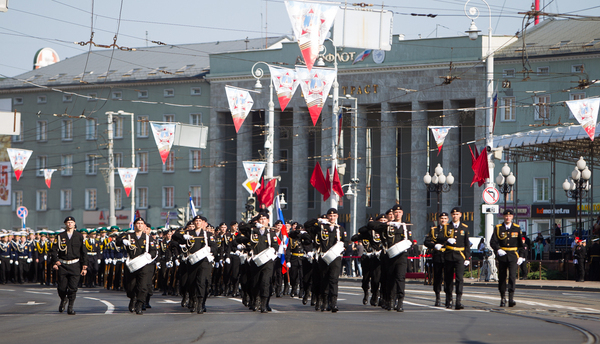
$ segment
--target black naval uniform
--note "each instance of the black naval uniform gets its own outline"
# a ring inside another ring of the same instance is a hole
[[[226,295],[230,295],[235,297],[238,293],[238,283],[240,275],[240,263],[241,265],[240,256],[241,252],[237,249],[235,239],[238,233],[226,233],[224,239],[224,258],[225,263],[223,273],[223,280],[226,290]]]
[[[380,234],[374,231],[369,231],[365,225],[358,230],[359,233],[354,235],[351,239],[351,241],[361,241],[364,249],[361,259],[361,264],[363,276],[362,279],[362,288],[364,293],[363,304],[367,305],[368,299],[368,290],[371,290],[371,294],[370,306],[378,306],[378,304],[381,274],[381,265],[380,256],[383,248],[381,240]]]
[[[423,244],[430,250],[432,256],[433,270],[433,288],[436,297],[435,306],[441,306],[441,299],[440,295],[441,293],[444,269],[444,256],[445,246],[444,229],[442,225],[437,225],[439,226],[432,227]],[[439,250],[435,248],[436,243],[443,246]]]
[[[145,304],[147,300],[147,296],[150,291],[149,288],[153,277],[155,265],[153,263],[149,263],[135,271],[131,272],[128,267],[124,267],[124,284],[127,296],[130,300],[129,309],[130,313],[134,311],[138,314],[143,314],[142,308]],[[124,233],[116,239],[116,246],[124,247],[130,260],[132,260],[148,252],[152,258],[156,258],[157,254],[157,247],[156,242],[149,234],[143,233],[138,237],[135,233]],[[129,245],[124,246],[123,240],[129,240]]]
[[[10,280],[11,256],[11,246],[9,242],[0,242],[0,283],[5,284]]]
[[[288,246],[286,250],[286,264],[290,262],[289,274],[291,291],[289,296],[293,297],[299,295],[299,291],[298,290],[302,287],[300,283],[301,282],[302,264],[302,257],[304,257],[304,251],[302,243],[302,240],[299,236],[299,231],[289,231],[289,237]]]
[[[455,279],[456,289],[456,310],[463,309],[461,301],[463,290],[463,283],[465,264],[465,260],[470,259],[470,246],[468,226],[461,222],[456,223],[452,222],[445,226],[444,231],[445,250],[444,255],[444,279],[446,298],[446,308],[452,308],[452,299],[453,279]],[[447,241],[453,237],[456,241],[453,245]]]
[[[84,244],[86,248],[86,252],[88,256],[88,263],[89,261],[88,272],[85,277],[86,283],[84,284],[88,287],[96,287],[96,279],[98,275],[99,271],[99,260],[101,260],[101,242],[96,239],[88,238],[84,240]]]
[[[585,260],[587,259],[586,246],[585,248],[580,241],[574,248],[573,255],[573,260],[577,260],[577,264],[575,264],[576,276],[576,282],[583,282],[585,275]]]
[[[592,245],[588,251],[588,259],[590,268],[589,269],[589,281],[600,281],[600,242],[596,238]]]
[[[499,286],[498,286],[501,297],[501,306],[505,306],[506,302],[505,295],[507,287],[507,274],[508,276],[509,307],[516,304],[513,299],[514,294],[518,259],[523,255],[523,243],[521,233],[521,228],[513,222],[508,230],[504,223],[496,225],[492,234],[490,241],[490,245],[496,255],[498,264]],[[501,257],[498,253],[499,248],[504,250],[507,254]]]
[[[67,298],[69,302],[68,309],[68,314],[75,314],[73,307],[83,267],[88,265],[88,260],[83,241],[83,235],[74,229],[71,236],[65,231],[57,235],[57,243],[52,248],[51,255],[52,257],[51,264],[54,265],[59,261],[57,276],[58,288],[57,286],[58,293],[61,299],[61,306],[58,311],[63,312]]]

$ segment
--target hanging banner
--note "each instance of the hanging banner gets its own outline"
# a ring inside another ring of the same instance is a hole
[[[158,148],[162,161],[163,165],[165,164],[174,141],[175,123],[164,123],[150,122],[154,138]]]
[[[138,168],[118,168],[118,171],[123,185],[127,196],[128,198],[130,194],[130,192],[134,184],[136,176],[138,172]]]
[[[266,162],[265,162],[243,161],[243,166],[246,173],[248,179],[260,179],[266,165]]]
[[[455,128],[457,126],[431,126],[429,127],[431,130],[438,148],[438,156],[441,150],[446,136],[451,128]]]
[[[282,111],[284,111],[287,105],[291,99],[296,90],[298,86],[298,80],[296,76],[296,71],[293,69],[269,66],[270,72],[272,80],[280,105]]]
[[[252,195],[260,185],[260,181],[259,178],[248,178],[247,180],[243,182],[242,186]]]
[[[312,121],[314,126],[316,124],[333,83],[336,76],[336,72],[335,69],[327,68],[315,68],[311,71],[303,67],[296,67],[296,70],[304,97],[307,104]]]
[[[44,174],[45,182],[48,188],[51,188],[51,182],[52,174],[57,170],[55,169],[44,169],[42,170]]]
[[[0,162],[0,206],[5,205],[11,205],[11,181],[12,179],[10,175],[11,166],[9,162]]]
[[[21,149],[7,148],[7,152],[15,174],[17,180],[18,182],[26,165],[29,159],[33,152],[32,150]]]
[[[314,63],[318,56],[321,46],[324,42],[337,14],[339,7],[316,3],[293,1],[285,1],[286,8],[291,22],[295,38],[298,42],[300,49],[308,70],[312,70]]]
[[[226,85],[225,87],[226,93],[236,132],[237,133],[252,107],[254,102],[248,90],[243,89]]]
[[[600,98],[595,98],[593,99],[582,99],[578,100],[566,101],[567,104],[571,112],[576,119],[586,132],[592,141],[594,140],[595,132],[597,121],[599,105],[600,105]]]

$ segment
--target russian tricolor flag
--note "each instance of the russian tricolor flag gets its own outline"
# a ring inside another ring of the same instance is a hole
[[[278,220],[282,220],[283,224],[281,231],[281,240],[278,239],[279,243],[279,247],[278,254],[280,256],[280,260],[282,265],[282,274],[286,274],[288,270],[285,259],[285,251],[287,247],[288,243],[288,236],[287,229],[281,208],[278,195],[275,198],[275,209],[277,213]]]

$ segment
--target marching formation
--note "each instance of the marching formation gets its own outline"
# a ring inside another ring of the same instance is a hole
[[[304,305],[310,304],[317,311],[338,312],[338,280],[342,270],[342,255],[347,243],[360,241],[365,250],[361,258],[363,272],[362,285],[364,293],[363,303],[403,312],[409,251],[413,244],[411,224],[403,222],[403,211],[401,205],[394,205],[389,211],[362,227],[351,238],[338,222],[338,211],[333,207],[319,218],[301,224],[294,222],[287,225],[277,220],[271,228],[268,212],[259,212],[249,223],[222,223],[215,229],[204,216],[195,216],[185,227],[153,229],[142,217],[136,218],[131,229],[122,230],[116,227],[77,231],[74,217],[66,217],[64,229],[56,233],[43,232],[29,235],[20,232],[0,234],[0,282],[38,282],[43,285],[56,285],[60,299],[59,312],[75,315],[74,305],[78,288],[101,286],[110,290],[125,291],[129,300],[129,312],[141,314],[150,307],[150,299],[156,289],[166,295],[181,296],[181,305],[198,314],[206,312],[207,297],[222,295],[241,298],[243,305],[251,310],[266,313],[271,311],[269,299],[287,294],[299,298]],[[461,221],[462,214],[459,207],[451,210],[451,222],[447,213],[439,213],[439,226],[432,227],[424,243],[432,255],[433,267],[433,287],[436,297],[435,306],[441,306],[441,287],[444,282],[445,308],[462,309],[463,274],[470,261],[469,227]],[[505,292],[508,288],[508,307],[515,306],[514,295],[516,268],[524,259],[519,257],[522,244],[519,227],[512,223],[512,211],[504,213],[505,223],[496,226],[490,245],[498,256],[500,282],[501,306],[506,306]],[[453,289],[457,297],[453,301]]]

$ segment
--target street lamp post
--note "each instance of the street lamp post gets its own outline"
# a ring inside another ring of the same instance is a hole
[[[576,219],[576,235],[581,235],[583,230],[582,211],[582,201],[587,195],[590,185],[589,181],[591,177],[591,172],[586,165],[586,161],[581,157],[577,162],[575,167],[571,174],[571,179],[570,183],[566,178],[562,186],[566,193],[567,197],[575,199],[576,203],[579,201],[579,211],[575,214],[580,218]]]
[[[357,98],[351,96],[347,94],[346,99],[350,100],[354,100],[353,115],[353,134],[354,138],[353,142],[352,157],[353,161],[352,176],[350,184],[345,184],[350,187],[346,195],[348,198],[352,198],[353,203],[352,210],[352,222],[351,231],[352,235],[357,234],[357,212],[358,190],[358,185],[359,181],[358,174],[358,129],[358,109]],[[338,132],[336,129],[336,133]]]
[[[496,183],[498,186],[500,194],[501,192],[504,196],[504,210],[506,210],[507,205],[507,195],[511,192],[516,181],[516,178],[510,170],[510,168],[506,162],[496,179]]]
[[[444,192],[449,192],[454,181],[454,176],[449,172],[447,176],[443,174],[443,169],[439,163],[435,168],[433,176],[430,176],[429,172],[427,172],[423,179],[428,191],[437,193],[437,210],[436,217],[440,212],[440,194]]]
[[[487,5],[489,16],[489,21],[486,64],[486,102],[487,116],[486,147],[493,147],[493,73],[494,53],[491,48],[492,36],[492,20],[490,7],[486,0],[481,0]],[[471,24],[469,28],[466,32],[471,40],[476,40],[480,31],[476,27],[474,20],[479,17],[479,9],[475,7],[470,7],[467,13],[467,4],[472,0],[468,0],[464,5],[464,13],[471,20]],[[488,212],[485,216],[485,240],[487,248],[490,249],[489,243],[491,238],[494,223],[494,215]],[[491,153],[485,151],[488,156],[489,176],[494,175],[494,162],[490,159]],[[486,187],[494,187],[493,182],[491,177],[488,180]]]

